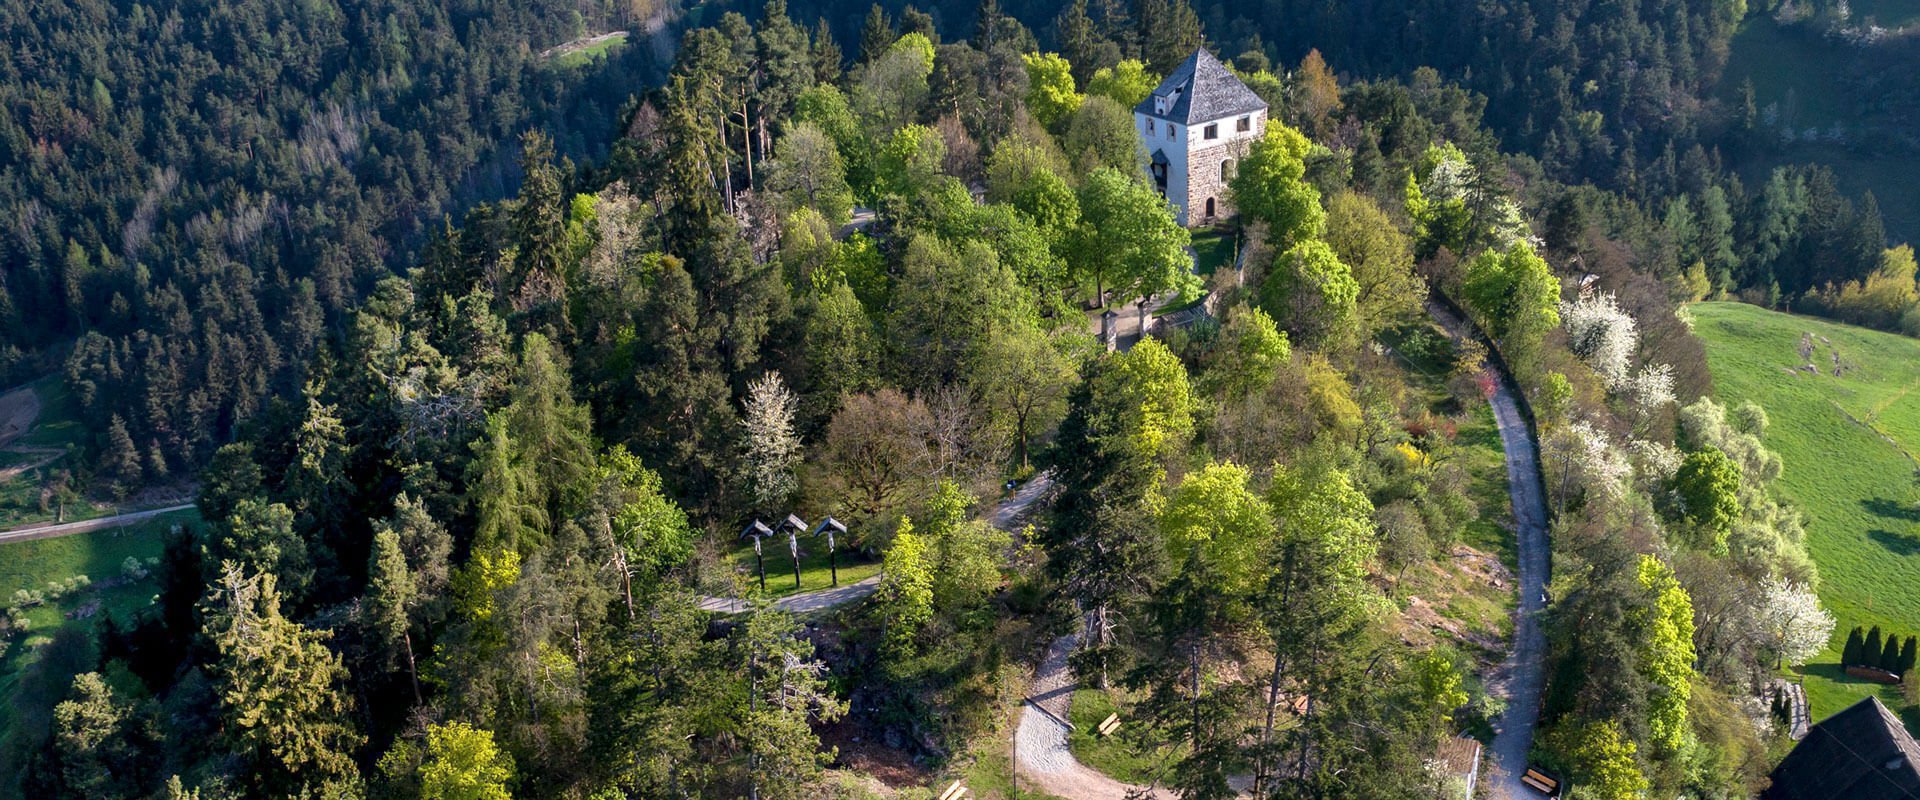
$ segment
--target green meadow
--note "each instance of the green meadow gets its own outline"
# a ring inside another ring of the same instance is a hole
[[[45,591],[48,584],[86,575],[93,585],[31,608],[26,615],[30,627],[26,632],[8,631],[0,635],[0,700],[11,700],[20,671],[36,658],[38,647],[64,626],[92,626],[108,614],[123,623],[150,605],[157,588],[152,560],[160,558],[167,529],[176,524],[191,524],[198,517],[190,510],[156,517],[134,525],[60,537],[0,544],[0,603],[10,605],[17,589]],[[123,566],[128,558],[138,559],[149,570],[146,578],[123,580]],[[9,724],[11,703],[0,702],[0,735]]]
[[[1876,625],[1903,635],[1920,634],[1920,513],[1916,506],[1916,455],[1920,448],[1920,340],[1734,303],[1700,303],[1689,307],[1695,332],[1704,342],[1718,400],[1730,404],[1751,399],[1765,407],[1771,420],[1765,442],[1783,456],[1784,471],[1776,487],[1805,514],[1808,549],[1821,574],[1820,596],[1839,621],[1829,650],[1803,669],[1815,721],[1876,690],[1874,685],[1846,678],[1837,664],[1839,649],[1853,625]],[[1895,709],[1904,704],[1890,687],[1881,696]]]

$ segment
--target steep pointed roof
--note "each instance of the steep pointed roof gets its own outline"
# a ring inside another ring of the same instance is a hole
[[[1920,795],[1920,747],[1895,715],[1876,696],[1869,697],[1819,723],[1772,772],[1772,785],[1762,796],[1768,800],[1909,800]]]
[[[1134,111],[1181,124],[1195,124],[1266,109],[1268,105],[1210,53],[1203,48],[1196,51],[1172,71]],[[1156,112],[1156,97],[1172,97],[1164,113]]]

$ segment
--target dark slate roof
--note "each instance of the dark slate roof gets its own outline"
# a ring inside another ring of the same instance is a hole
[[[1217,58],[1203,48],[1198,50],[1173,70],[1135,110],[1140,113],[1182,124],[1195,124],[1266,109],[1266,103],[1226,68]],[[1180,94],[1165,114],[1155,113],[1154,97],[1172,94],[1177,89]]]
[[[1762,795],[1767,800],[1913,800],[1920,797],[1920,747],[1895,715],[1875,697],[1871,696],[1815,725],[1808,734],[1772,772],[1772,786]]]

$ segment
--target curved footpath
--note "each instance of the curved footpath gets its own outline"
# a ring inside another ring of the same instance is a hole
[[[1507,708],[1497,725],[1485,779],[1495,800],[1529,800],[1540,796],[1520,782],[1534,737],[1542,699],[1547,645],[1541,619],[1545,604],[1544,592],[1549,566],[1549,548],[1546,528],[1547,510],[1537,447],[1513,392],[1511,376],[1501,372],[1490,401],[1505,454],[1517,546],[1519,606],[1512,647],[1498,680],[1504,685]],[[1470,326],[1446,309],[1430,302],[1428,311],[1455,340],[1471,336]],[[1501,366],[1490,359],[1488,368],[1498,370]]]
[[[874,575],[857,582],[841,586],[789,595],[773,600],[776,608],[793,613],[809,613],[833,608],[866,597],[878,589],[881,575]],[[1023,520],[1028,509],[1053,487],[1052,479],[1043,473],[1029,481],[989,511],[988,520],[997,527],[1011,532]],[[722,613],[738,613],[747,610],[748,600],[741,598],[702,596],[699,602],[700,610]]]
[[[1537,724],[1544,683],[1546,643],[1540,617],[1544,609],[1544,589],[1548,570],[1547,513],[1536,444],[1512,392],[1510,376],[1502,375],[1490,400],[1505,455],[1518,552],[1519,609],[1512,649],[1498,676],[1509,706],[1498,724],[1485,781],[1495,800],[1530,800],[1539,796],[1520,783]],[[1074,800],[1129,800],[1137,797],[1172,798],[1167,790],[1121,783],[1077,761],[1068,748],[1068,713],[1075,682],[1066,662],[1078,639],[1075,633],[1056,639],[1037,671],[1016,732],[1016,755],[1019,774],[1047,793]],[[1442,307],[1430,306],[1431,314],[1454,339],[1471,336],[1470,327]]]
[[[1175,795],[1165,790],[1123,783],[1079,762],[1070,751],[1068,714],[1075,682],[1067,661],[1079,638],[1077,632],[1054,640],[1036,673],[1016,730],[1015,747],[1018,773],[1027,786],[1067,800],[1130,800],[1141,797],[1170,800]]]

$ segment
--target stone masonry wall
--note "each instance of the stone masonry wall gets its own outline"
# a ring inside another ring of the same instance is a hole
[[[1221,174],[1221,163],[1231,158],[1237,166],[1264,132],[1265,114],[1256,114],[1250,133],[1239,133],[1223,130],[1223,138],[1210,144],[1198,138],[1204,125],[1191,126],[1196,146],[1189,153],[1187,161],[1187,225],[1192,226],[1206,224],[1206,200],[1210,197],[1215,198],[1215,219],[1226,218],[1234,213],[1229,199],[1228,182]],[[1225,130],[1234,123],[1231,117],[1218,123]]]

